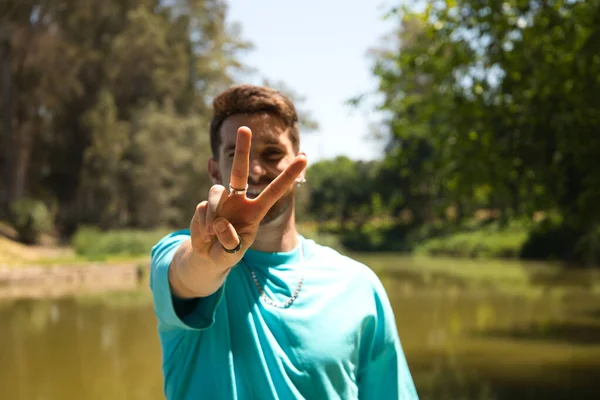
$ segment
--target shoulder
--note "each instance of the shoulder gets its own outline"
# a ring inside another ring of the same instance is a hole
[[[351,281],[363,287],[379,293],[382,288],[379,278],[373,270],[366,264],[327,246],[320,245],[311,240],[306,240],[309,250],[307,259],[324,273],[330,273],[336,275],[337,277],[346,281]]]
[[[335,293],[337,299],[344,298],[346,304],[350,304],[355,313],[363,315],[369,320],[376,320],[380,318],[395,326],[395,320],[388,293],[379,277],[371,267],[364,263],[328,247],[319,245],[312,242],[309,260],[313,274],[313,279],[318,282],[319,286],[327,288],[328,293]]]
[[[163,237],[152,247],[151,252],[151,257],[153,258],[165,251],[170,249],[178,247],[180,243],[186,240],[190,237],[189,229],[185,229],[172,232]]]
[[[151,270],[161,267],[166,268],[170,265],[173,257],[175,253],[181,244],[190,237],[189,230],[180,230],[172,232],[158,240],[158,242],[152,247],[150,257],[150,264]]]

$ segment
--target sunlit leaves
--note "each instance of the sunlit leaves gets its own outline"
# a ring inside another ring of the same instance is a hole
[[[588,226],[600,223],[595,210],[600,202],[600,186],[590,184],[597,181],[600,169],[600,130],[600,1],[549,1],[542,2],[523,0],[492,1],[458,0],[454,1],[427,1],[425,8],[402,8],[402,24],[397,33],[401,46],[379,53],[374,72],[379,79],[380,91],[385,96],[381,106],[390,116],[387,126],[391,134],[390,141],[399,143],[400,152],[391,152],[386,155],[400,167],[402,160],[411,159],[410,146],[403,145],[413,139],[425,140],[431,147],[430,160],[422,160],[420,165],[431,167],[429,175],[415,174],[405,190],[430,182],[430,202],[443,200],[448,204],[465,201],[480,207],[491,207],[513,213],[528,215],[537,210],[558,209]],[[410,177],[405,168],[399,168],[399,177]]]

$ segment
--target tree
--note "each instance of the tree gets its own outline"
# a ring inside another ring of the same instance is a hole
[[[341,227],[350,222],[361,225],[368,221],[373,215],[373,204],[377,205],[379,201],[373,198],[379,196],[376,189],[378,185],[377,174],[377,165],[373,162],[355,162],[344,156],[340,156],[332,160],[324,160],[314,164],[308,169],[307,174],[310,184],[310,194],[308,210],[319,221],[337,221]],[[380,215],[381,210],[377,210]]]
[[[165,2],[156,0],[91,0],[83,2],[73,0],[11,1],[0,4],[0,25],[6,38],[2,54],[5,67],[10,55],[10,64],[2,84],[3,133],[0,137],[0,148],[9,149],[0,156],[0,186],[4,188],[11,181],[11,187],[2,191],[4,201],[0,206],[6,212],[9,204],[25,197],[32,197],[58,206],[57,222],[63,233],[70,234],[80,223],[99,224],[104,228],[182,223],[183,207],[193,207],[209,181],[204,169],[208,155],[207,130],[211,100],[216,93],[231,84],[236,70],[243,67],[237,59],[239,53],[250,47],[226,21],[226,4],[220,0],[177,0]]]
[[[442,199],[444,204],[466,204],[500,209],[505,217],[530,217],[536,211],[557,212],[580,237],[579,247],[600,243],[597,232],[600,224],[600,167],[596,160],[600,159],[600,99],[597,95],[600,88],[600,1],[526,0],[496,1],[449,0],[427,2],[423,11],[397,8],[391,13],[401,18],[401,28],[398,32],[396,46],[376,53],[374,72],[379,80],[379,91],[384,97],[381,107],[390,117],[387,124],[395,148],[412,148],[403,143],[423,140],[432,151],[427,164],[429,193]],[[392,150],[387,155],[388,163],[402,165],[408,152]],[[415,188],[423,185],[423,175],[417,173],[409,186]]]

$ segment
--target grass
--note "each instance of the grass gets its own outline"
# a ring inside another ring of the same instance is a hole
[[[600,293],[600,276],[593,270],[570,271],[566,275],[564,267],[559,262],[488,259],[468,259],[452,257],[432,257],[425,255],[400,255],[396,253],[350,253],[351,257],[369,266],[380,278],[385,286],[393,293],[408,293],[422,289],[431,290],[437,294],[447,293],[453,296],[467,290],[471,292],[492,293],[531,299],[537,299],[543,296],[562,301],[565,297]]]
[[[73,251],[67,247],[45,246],[35,246],[25,245],[5,236],[0,236],[0,265],[42,264],[48,264],[55,260],[72,260],[77,258]]]
[[[94,262],[107,262],[111,263],[130,262],[146,262],[149,256],[151,248],[156,242],[171,230],[165,229],[159,229],[150,231],[134,230],[122,230],[105,232],[92,228],[82,228],[74,235],[71,246],[58,245],[52,237],[43,237],[40,245],[26,245],[16,241],[16,234],[8,224],[0,221],[0,265],[15,266],[37,265],[41,266],[68,265],[79,265]]]
[[[3,224],[0,228],[0,264],[13,266],[24,265],[74,265],[95,262],[142,262],[148,259],[152,247],[163,237],[174,230],[173,229],[163,228],[146,231],[133,229],[117,230],[105,232],[93,227],[84,227],[79,229],[72,238],[71,245],[60,247],[53,244],[38,245],[34,246],[21,244],[15,240],[7,224]],[[319,233],[315,224],[305,223],[298,226],[301,234],[322,244],[341,249],[339,241],[334,234]]]
[[[510,258],[514,259],[519,258],[521,250],[528,238],[528,234],[527,230],[515,226],[504,229],[498,229],[493,227],[483,228],[475,231],[467,232],[460,232],[442,237],[433,238],[425,241],[416,247],[415,254],[424,254],[432,256],[448,256],[468,258]]]
[[[12,267],[25,266],[73,266],[101,261],[114,264],[115,263],[146,262],[148,258],[148,254],[106,254],[100,257],[95,257],[76,254],[71,247],[63,247],[37,246],[25,245],[4,237],[0,236],[0,265]]]
[[[153,246],[163,237],[174,230],[164,228],[147,231],[127,229],[104,232],[95,228],[81,228],[74,236],[72,242],[72,246],[76,254],[90,260],[101,261],[105,261],[110,258],[115,259],[134,259],[142,257],[148,257]]]
[[[415,274],[443,276],[447,276],[464,281],[474,281],[508,285],[517,284],[528,284],[533,275],[538,275],[550,276],[560,271],[560,267],[545,263],[526,262],[513,260],[502,260],[492,259],[488,260],[462,259],[450,257],[432,257],[425,255],[420,255],[399,257],[395,253],[373,255],[366,253],[352,254],[359,260],[364,262],[375,270],[384,273],[398,271],[411,272]]]

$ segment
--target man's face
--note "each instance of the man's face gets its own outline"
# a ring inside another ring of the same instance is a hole
[[[288,130],[283,121],[277,117],[266,114],[234,114],[226,119],[220,128],[221,142],[218,161],[211,159],[209,163],[209,169],[214,183],[221,184],[227,188],[229,187],[231,170],[234,154],[238,128],[242,126],[248,126],[252,131],[247,198],[255,198],[281,173],[296,156],[289,134]],[[260,224],[266,224],[284,215],[290,215],[294,204],[293,200],[294,190],[292,186],[289,191],[271,208]]]

